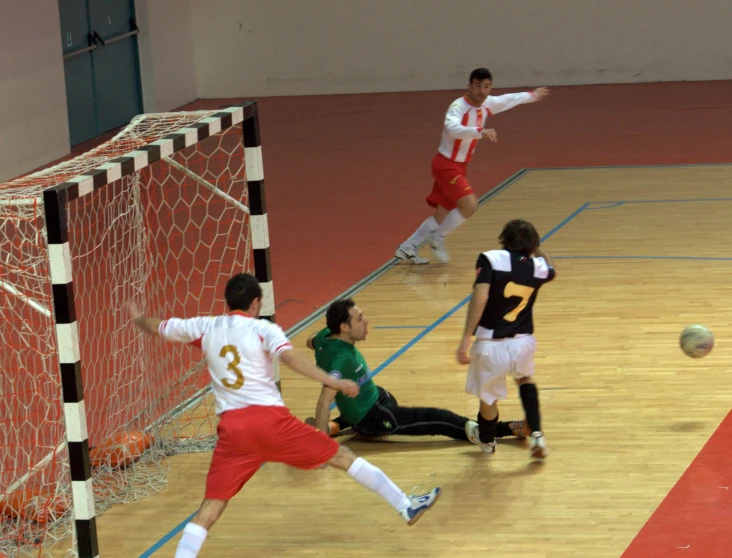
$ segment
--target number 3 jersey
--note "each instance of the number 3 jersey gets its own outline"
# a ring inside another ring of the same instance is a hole
[[[476,266],[476,276],[475,284],[485,283],[490,285],[488,300],[475,332],[475,337],[492,339],[509,338],[521,334],[533,334],[532,309],[540,287],[554,278],[556,272],[542,257],[531,257],[503,250],[493,250],[479,254]]]
[[[229,410],[239,409],[254,405],[263,406],[285,406],[275,382],[274,359],[284,351],[293,348],[282,329],[277,325],[266,320],[252,318],[237,310],[227,315],[212,317],[198,317],[186,319],[171,318],[161,322],[158,333],[167,340],[192,344],[200,347],[205,355],[212,382],[212,391],[215,397],[217,415]]]

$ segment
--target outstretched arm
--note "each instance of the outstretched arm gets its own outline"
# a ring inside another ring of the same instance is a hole
[[[297,373],[313,379],[321,383],[322,385],[341,392],[348,397],[355,397],[359,392],[359,387],[355,382],[348,380],[336,379],[330,376],[324,371],[314,364],[308,359],[293,349],[283,351],[280,355],[280,359]]]
[[[159,333],[159,327],[163,320],[159,318],[152,318],[143,316],[136,304],[132,302],[127,304],[127,306],[130,317],[136,326],[149,335],[157,336]]]
[[[521,104],[537,102],[542,100],[548,96],[551,91],[545,87],[540,87],[531,92],[514,93],[497,96],[489,96],[484,103],[483,106],[487,107],[494,115],[511,109]]]

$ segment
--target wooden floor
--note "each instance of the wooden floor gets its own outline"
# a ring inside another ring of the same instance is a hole
[[[732,166],[669,167],[529,171],[481,207],[477,214],[447,240],[453,260],[449,265],[398,265],[354,296],[370,321],[369,339],[359,345],[380,384],[392,391],[403,404],[443,406],[473,418],[477,403],[463,391],[466,368],[457,365],[453,356],[463,324],[478,252],[498,247],[496,238],[504,221],[520,217],[532,221],[546,240],[543,245],[557,259],[558,279],[541,291],[534,315],[538,345],[536,368],[549,456],[544,464],[530,463],[525,442],[503,441],[495,455],[483,454],[471,444],[433,438],[344,443],[379,467],[408,492],[441,485],[445,492],[437,507],[409,529],[389,506],[336,469],[306,472],[268,463],[232,502],[206,542],[200,557],[400,556],[405,557],[619,557],[728,412],[732,398],[732,377],[726,356],[728,339],[732,338],[732,220]],[[173,556],[179,534],[151,549],[195,510],[201,498],[210,453],[173,457],[169,486],[162,494],[106,512],[98,521],[102,557]],[[676,342],[681,329],[689,323],[703,323],[714,331],[718,346],[701,362],[683,357]],[[313,413],[320,386],[283,369],[283,390],[287,404],[301,419]],[[509,397],[499,408],[504,419],[523,415],[515,389],[509,387]],[[306,336],[323,325],[322,320],[293,339],[303,351]],[[365,235],[373,223],[358,224]]]

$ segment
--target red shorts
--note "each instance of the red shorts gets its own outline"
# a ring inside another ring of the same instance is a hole
[[[313,469],[329,461],[338,452],[339,444],[328,436],[295,418],[286,407],[251,406],[246,408],[223,412],[218,428],[219,439],[214,451],[206,482],[205,499],[230,500],[265,462],[279,462],[303,469]]]
[[[473,194],[473,190],[465,177],[466,173],[466,163],[459,163],[450,160],[438,153],[433,159],[432,164],[432,173],[434,180],[433,189],[430,195],[426,199],[427,203],[433,207],[441,206],[449,211],[457,207],[457,200],[468,195]]]

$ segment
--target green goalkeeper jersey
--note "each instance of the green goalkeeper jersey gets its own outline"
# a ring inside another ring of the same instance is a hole
[[[316,364],[335,378],[351,380],[357,383],[360,387],[360,393],[354,398],[350,398],[338,392],[335,397],[336,404],[343,418],[351,424],[356,424],[361,421],[378,399],[378,389],[372,380],[370,371],[363,356],[355,345],[330,337],[330,330],[326,327],[315,336],[312,342],[315,350]]]

